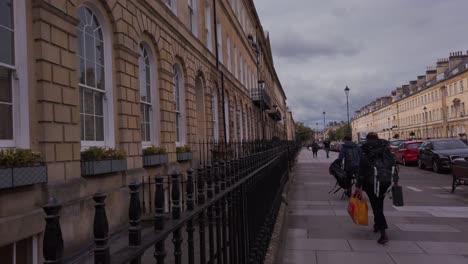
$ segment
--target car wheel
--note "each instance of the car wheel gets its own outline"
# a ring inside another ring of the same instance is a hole
[[[402,161],[403,166],[407,166],[407,164],[405,159],[403,156]]]
[[[433,160],[432,167],[433,172],[436,173],[440,173],[440,169],[436,160]]]
[[[421,169],[425,169],[425,165],[423,163],[421,159],[418,159],[418,167]]]

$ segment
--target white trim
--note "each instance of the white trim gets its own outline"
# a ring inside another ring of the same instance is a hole
[[[220,23],[218,20],[217,27],[217,43],[216,43],[218,47],[218,56],[219,62],[223,63],[223,58],[222,39],[222,28]]]
[[[218,102],[219,102],[217,89],[216,86],[213,90],[212,97],[212,105],[213,125],[213,139],[216,141],[220,140],[219,139],[219,106]]]
[[[227,68],[229,72],[232,72],[231,60],[231,56],[230,39],[228,34],[226,37],[227,59]]]
[[[211,10],[208,1],[206,1],[205,4],[205,24],[206,38],[207,44],[206,42],[207,47],[210,52],[213,52],[212,34],[211,15]]]
[[[179,109],[174,109],[174,114],[179,114],[180,117],[179,122],[179,133],[180,139],[181,140],[177,141],[177,131],[175,130],[176,134],[176,146],[181,146],[186,144],[186,127],[185,112],[186,114],[185,107],[185,81],[184,74],[180,65],[176,63],[173,67],[178,73],[178,88],[179,96],[178,100]],[[173,84],[173,89],[177,88],[174,82]],[[174,122],[174,126],[176,130],[177,129],[176,124]],[[175,99],[176,101],[176,96],[175,98],[174,96],[174,103],[176,104]],[[173,90],[175,97],[175,90],[174,91]],[[175,71],[174,73],[174,78],[175,76]],[[176,122],[176,119],[173,120]]]
[[[190,30],[197,38],[198,36],[198,18],[197,1],[199,0],[187,0],[188,2],[188,9],[192,9],[190,10],[194,13],[193,14],[192,18],[189,12],[189,20],[192,19],[189,22],[191,26]]]
[[[115,147],[115,132],[114,121],[115,117],[114,113],[113,80],[113,66],[112,33],[110,30],[110,24],[106,16],[102,15],[105,13],[99,7],[94,5],[88,0],[79,7],[85,7],[90,9],[98,19],[102,30],[104,51],[104,62],[105,66],[104,69],[105,91],[103,103],[104,109],[103,108],[104,124],[104,141],[91,141],[81,140],[81,148],[85,149],[91,146]]]
[[[177,0],[165,0],[166,5],[168,6],[173,13],[177,16]]]

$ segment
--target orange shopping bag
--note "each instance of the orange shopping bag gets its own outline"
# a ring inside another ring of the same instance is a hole
[[[356,191],[349,200],[348,208],[348,212],[352,219],[355,224],[368,226],[368,210],[367,201],[365,197],[363,196],[361,192],[357,191]]]

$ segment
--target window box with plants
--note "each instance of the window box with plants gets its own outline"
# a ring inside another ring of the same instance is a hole
[[[7,149],[0,151],[0,189],[5,189],[43,183],[47,183],[48,179],[47,174],[47,167],[44,162],[40,162],[41,156],[40,154],[29,149]]]
[[[177,157],[177,161],[187,161],[192,160],[192,154],[191,149],[189,146],[185,145],[183,146],[177,147],[176,150]]]
[[[83,176],[87,176],[105,174],[125,171],[127,168],[126,155],[125,151],[111,148],[95,147],[90,147],[81,153],[81,173]]]
[[[154,146],[150,146],[150,147],[143,149],[143,166],[145,167],[156,166],[160,165],[165,164],[168,162],[168,156],[166,150],[163,148]]]

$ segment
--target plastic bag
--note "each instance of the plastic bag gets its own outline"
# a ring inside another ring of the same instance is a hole
[[[356,191],[349,200],[348,208],[348,212],[354,223],[358,225],[362,225],[367,226],[368,224],[368,207],[366,198],[363,196],[361,192]]]

